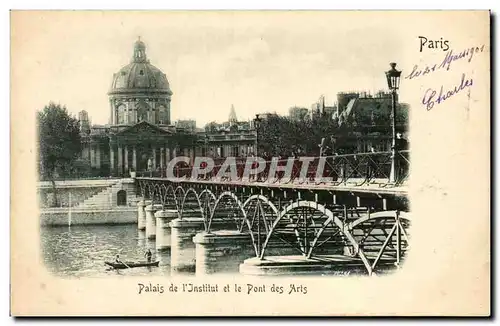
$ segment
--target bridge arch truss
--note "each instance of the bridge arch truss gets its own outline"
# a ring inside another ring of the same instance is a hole
[[[231,230],[249,234],[256,258],[263,259],[283,250],[290,254],[301,255],[308,259],[317,259],[330,255],[342,255],[358,262],[361,269],[369,275],[400,266],[404,259],[410,243],[410,217],[407,198],[396,194],[364,193],[363,192],[307,189],[295,189],[275,187],[260,187],[253,185],[240,186],[209,183],[176,182],[150,179],[136,179],[141,195],[167,209],[176,209],[179,213],[179,218],[196,217],[203,219],[204,231],[210,233],[219,230]]]

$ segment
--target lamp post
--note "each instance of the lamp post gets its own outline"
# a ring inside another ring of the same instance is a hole
[[[256,144],[255,146],[256,148],[255,152],[255,156],[258,156],[258,132],[260,125],[261,120],[262,120],[259,115],[260,114],[256,114],[256,116],[254,120],[254,125],[256,136]]]
[[[322,157],[324,153],[325,143],[325,138],[323,138],[322,137],[321,142],[318,146],[320,149],[319,156]]]
[[[401,71],[396,70],[396,63],[390,63],[391,69],[385,72],[389,89],[390,89],[392,97],[392,155],[390,177],[390,182],[393,183],[398,180],[397,161],[397,154],[396,129],[396,113],[397,91],[399,88],[400,81]]]

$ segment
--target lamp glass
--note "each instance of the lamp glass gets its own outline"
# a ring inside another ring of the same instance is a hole
[[[396,65],[396,63],[391,63],[391,69],[385,73],[386,75],[388,85],[389,89],[394,90],[395,90],[399,89],[400,79],[401,73],[402,72],[395,69]]]

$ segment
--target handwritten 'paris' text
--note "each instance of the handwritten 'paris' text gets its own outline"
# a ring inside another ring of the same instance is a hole
[[[422,99],[422,103],[428,111],[432,109],[435,104],[440,104],[454,95],[467,88],[473,85],[473,78],[467,79],[465,75],[466,74],[462,74],[460,85],[456,86],[451,90],[444,91],[443,86],[441,86],[438,94],[436,90],[430,88],[426,90],[426,91]]]

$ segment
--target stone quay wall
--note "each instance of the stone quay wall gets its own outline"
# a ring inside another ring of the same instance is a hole
[[[40,222],[41,226],[57,226],[80,225],[101,225],[128,224],[137,223],[137,209],[132,207],[127,207],[125,208],[116,208],[104,210],[72,209],[71,214],[69,208],[46,209],[40,212]]]

